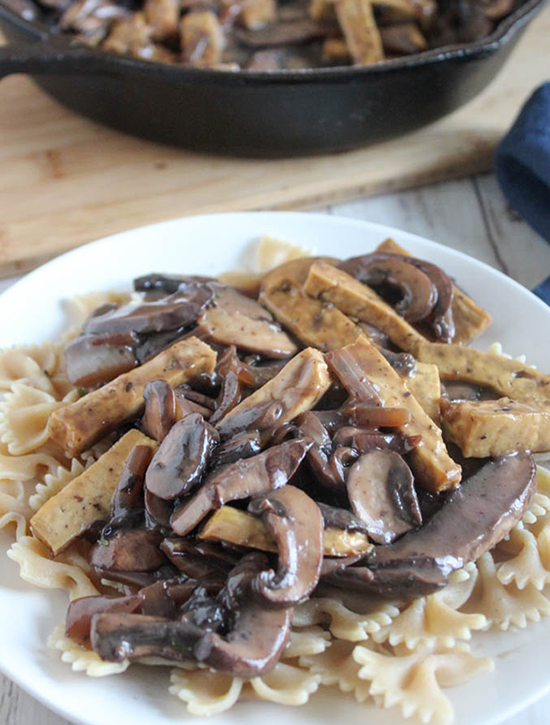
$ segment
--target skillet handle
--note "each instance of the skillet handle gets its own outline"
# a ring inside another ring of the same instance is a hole
[[[12,74],[21,73],[36,75],[38,74],[63,75],[75,73],[81,74],[98,73],[98,59],[89,49],[81,46],[72,48],[62,47],[56,47],[50,40],[46,42],[26,43],[14,43],[0,47],[0,79]]]

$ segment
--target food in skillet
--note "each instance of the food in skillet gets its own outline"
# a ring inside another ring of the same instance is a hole
[[[320,684],[338,684],[341,689],[436,723],[450,723],[453,711],[440,689],[491,668],[488,660],[474,657],[465,645],[473,631],[492,625],[507,628],[550,613],[548,556],[550,537],[550,486],[547,475],[535,465],[533,454],[550,450],[550,377],[519,361],[466,346],[490,325],[490,317],[436,265],[413,257],[388,239],[375,252],[351,259],[303,258],[278,266],[245,290],[204,277],[152,274],[135,280],[132,299],[102,300],[63,347],[6,351],[0,361],[0,378],[18,377],[0,411],[6,453],[0,461],[3,478],[16,480],[10,465],[41,481],[29,502],[36,512],[28,518],[24,493],[6,490],[7,510],[0,524],[17,523],[19,538],[9,555],[21,564],[21,576],[42,586],[69,586],[72,593],[63,635],[59,630],[51,641],[75,667],[96,675],[121,672],[134,661],[174,664],[171,689],[197,713],[207,714],[229,708],[244,690],[277,702],[301,705]],[[26,395],[34,424],[24,430]]]
[[[515,0],[288,0],[282,3],[274,0],[119,0],[38,0],[40,10],[63,32],[70,33],[80,42],[114,52],[162,62],[232,70],[245,69],[258,71],[372,64],[383,60],[413,55],[429,49],[477,41],[489,35],[499,21],[515,9]],[[7,0],[13,9],[29,20],[37,16],[37,7],[32,0]]]

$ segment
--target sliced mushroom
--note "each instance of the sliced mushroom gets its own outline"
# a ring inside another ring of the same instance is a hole
[[[262,445],[260,433],[257,430],[249,433],[242,433],[232,438],[224,444],[220,445],[216,450],[212,458],[212,463],[213,467],[217,467],[233,463],[239,460],[249,458],[261,452]]]
[[[344,483],[338,474],[329,466],[329,460],[332,453],[332,441],[328,431],[316,413],[308,411],[297,418],[296,422],[298,434],[302,437],[309,438],[314,442],[307,454],[307,461],[317,481],[324,487],[330,490],[341,491]]]
[[[108,570],[94,567],[95,574],[102,580],[113,581],[124,585],[126,594],[135,593],[159,581],[171,580],[181,575],[177,569],[172,566],[164,563],[160,568],[150,572],[136,571],[126,571]],[[220,589],[225,584],[222,579]]]
[[[81,646],[86,647],[90,645],[90,633],[92,617],[96,614],[108,612],[131,613],[139,609],[143,602],[143,597],[139,595],[133,595],[124,597],[98,596],[89,596],[73,600],[67,609],[65,632],[68,637]]]
[[[264,29],[252,30],[238,29],[235,34],[238,40],[246,46],[254,49],[261,48],[266,48],[305,43],[320,38],[325,37],[327,33],[327,28],[321,24],[311,19],[304,18],[300,20],[288,22],[281,22]]]
[[[102,536],[107,536],[121,526],[130,527],[135,527],[142,523],[143,517],[143,484],[146,471],[154,452],[150,446],[142,445],[137,445],[128,456],[119,482],[113,495],[111,511],[111,519],[109,523],[103,530]]]
[[[354,513],[366,524],[369,537],[377,543],[389,544],[399,537],[422,524],[422,518],[417,496],[414,487],[414,479],[409,467],[398,453],[390,450],[374,450],[361,456],[351,469],[347,478],[347,487],[349,499]]]
[[[199,483],[208,462],[209,458],[219,439],[217,431],[198,414],[190,414],[174,425],[156,452],[146,473],[146,485],[149,492],[165,500],[172,500],[186,493]]]
[[[165,500],[153,494],[145,488],[144,495],[144,500],[146,515],[146,529],[153,530],[158,529],[158,527],[170,529],[170,518],[173,512],[173,503]]]
[[[288,358],[297,352],[297,346],[279,326],[268,311],[258,303],[243,295],[233,288],[212,284],[214,295],[212,305],[203,311],[198,318],[198,329],[208,338],[219,344],[236,346],[237,348],[260,354],[269,358]]]
[[[172,530],[178,535],[183,536],[193,529],[209,512],[221,507],[225,503],[263,494],[283,486],[291,479],[312,444],[310,440],[292,440],[273,447],[253,457],[224,466],[208,477],[198,492],[188,501],[175,511],[171,519]]]
[[[110,539],[98,541],[90,551],[90,563],[95,567],[106,570],[137,572],[149,572],[158,568],[166,561],[159,548],[161,538],[157,533],[134,529],[118,530]]]
[[[105,661],[122,661],[126,659],[135,660],[144,657],[156,656],[171,661],[192,661],[194,647],[203,634],[203,630],[192,623],[138,614],[105,613],[92,616],[91,641],[94,651]]]
[[[172,387],[166,380],[155,380],[147,383],[144,389],[143,395],[145,403],[145,409],[141,425],[143,431],[152,438],[158,441],[159,443],[163,441],[176,421],[176,396]]]
[[[194,542],[181,538],[166,538],[161,545],[161,549],[176,567],[190,577],[197,579],[213,576],[225,575],[237,564],[237,558],[218,544],[211,542]]]
[[[323,521],[320,510],[313,499],[296,487],[288,485],[261,497],[252,500],[248,507],[249,512],[262,518],[276,541],[278,550],[278,566],[277,571],[270,569],[259,574],[253,582],[253,589],[273,606],[284,607],[297,603],[309,595],[318,583],[323,556]]]
[[[338,587],[353,588],[383,596],[419,596],[445,585],[451,572],[476,559],[503,539],[524,514],[536,489],[536,464],[529,453],[519,453],[499,458],[487,464],[451,494],[443,505],[422,528],[409,533],[394,544],[377,548],[361,567],[352,567],[329,578],[330,583]]]
[[[366,453],[374,449],[388,449],[402,455],[411,451],[421,442],[421,436],[405,436],[395,433],[387,433],[349,426],[344,426],[337,431],[334,437],[334,445],[337,447],[341,446],[353,448],[361,454]]]
[[[97,334],[126,332],[130,331],[142,334],[177,329],[194,323],[203,307],[213,298],[213,292],[207,285],[196,283],[186,287],[159,301],[130,303],[114,310],[109,310],[102,314],[97,314],[88,320],[84,328],[85,332]]]
[[[214,632],[206,633],[193,650],[197,660],[219,672],[242,678],[250,678],[260,676],[271,670],[279,659],[289,637],[292,614],[292,608],[271,609],[266,607],[264,602],[252,596],[252,583],[267,566],[268,562],[265,556],[260,554],[250,554],[242,559],[230,575],[223,598],[233,616],[233,625],[226,637]]]
[[[213,278],[201,276],[172,275],[155,273],[151,273],[134,279],[133,283],[135,291],[149,293],[160,293],[164,295],[169,295],[176,292],[181,288],[185,288],[188,284],[192,287],[198,283],[207,283],[214,280]]]
[[[138,363],[132,347],[136,344],[137,338],[131,333],[125,333],[120,335],[81,335],[70,341],[65,347],[64,352],[68,378],[73,385],[85,388],[92,388],[109,381],[120,375],[133,369]]]
[[[412,265],[410,258],[376,252],[347,260],[339,265],[340,268],[364,284],[378,289],[389,286],[399,291],[400,297],[399,301],[393,305],[395,310],[409,321],[414,322],[425,319],[433,310],[437,300],[437,292],[431,280],[425,272]]]
[[[139,594],[142,599],[139,613],[149,616],[165,617],[171,619],[175,618],[177,614],[177,610],[176,603],[170,592],[168,581],[158,581],[140,590]],[[178,586],[179,602],[185,601],[192,596],[192,590],[197,586],[197,582],[187,583]]]

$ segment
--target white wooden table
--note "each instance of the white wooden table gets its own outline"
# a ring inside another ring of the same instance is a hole
[[[486,175],[376,198],[363,199],[325,209],[328,213],[353,217],[386,224],[421,235],[465,252],[503,271],[527,287],[531,289],[550,274],[550,246],[509,210],[493,176]],[[0,725],[68,725],[66,720],[52,713],[0,674]],[[550,695],[506,721],[505,725],[550,725],[550,699]],[[0,281],[0,291],[4,290],[19,278]],[[550,647],[549,643],[549,669],[550,665]],[[182,711],[182,722],[186,718]]]

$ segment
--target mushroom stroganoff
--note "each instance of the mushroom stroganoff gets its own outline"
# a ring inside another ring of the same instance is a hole
[[[424,722],[451,723],[452,709],[440,689],[490,669],[490,660],[473,657],[466,644],[473,630],[523,624],[550,611],[544,589],[550,582],[550,487],[548,474],[537,468],[533,455],[550,450],[550,377],[520,361],[467,346],[491,325],[491,318],[438,267],[386,240],[372,253],[351,259],[302,257],[280,264],[258,279],[236,284],[204,277],[154,273],[135,279],[133,296],[100,300],[80,329],[48,354],[8,350],[0,359],[0,378],[7,376],[10,356],[26,356],[24,381],[13,381],[0,413],[6,450],[0,468],[26,465],[37,488],[26,503],[22,491],[6,491],[0,524],[17,523],[18,540],[8,554],[20,564],[22,576],[42,586],[69,578],[72,589],[65,625],[50,640],[68,661],[91,674],[113,674],[138,661],[174,665],[171,689],[196,713],[220,712],[245,693],[289,704],[302,704],[323,683],[386,706],[399,703],[405,716],[418,715]],[[15,449],[5,431],[15,408],[21,412],[25,385],[43,424],[35,443]],[[31,572],[43,561],[42,579]]]

